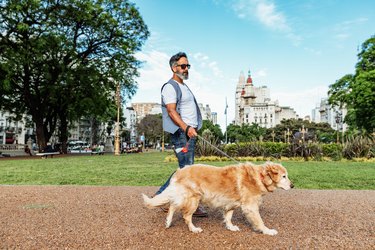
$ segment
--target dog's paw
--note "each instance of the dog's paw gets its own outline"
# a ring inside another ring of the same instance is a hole
[[[171,221],[166,221],[165,224],[166,228],[169,228],[171,225]]]
[[[202,229],[198,227],[193,227],[195,228],[191,228],[191,232],[195,233],[199,233],[203,231]]]
[[[268,228],[264,230],[263,229],[263,234],[274,236],[275,235],[278,233],[277,230],[273,229],[268,229]]]
[[[239,227],[234,225],[229,226],[228,224],[226,227],[226,228],[231,231],[240,231]]]

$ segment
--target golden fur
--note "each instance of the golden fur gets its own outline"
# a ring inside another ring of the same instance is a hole
[[[256,231],[271,235],[276,235],[277,231],[266,227],[261,218],[259,212],[259,207],[261,203],[261,199],[264,194],[271,192],[278,188],[288,190],[294,186],[288,178],[287,171],[282,165],[270,162],[261,165],[255,165],[248,163],[223,167],[217,167],[198,164],[178,169],[172,178],[170,184],[166,190],[152,198],[150,198],[143,194],[144,203],[147,207],[152,208],[162,206],[169,203],[170,205],[166,221],[166,227],[169,228],[171,224],[174,212],[180,210],[190,231],[197,233],[202,231],[202,229],[194,226],[192,222],[192,216],[200,202],[211,207],[224,209],[224,221],[228,230],[235,231],[239,231],[238,227],[232,224],[231,220],[234,209],[240,207],[245,215]]]

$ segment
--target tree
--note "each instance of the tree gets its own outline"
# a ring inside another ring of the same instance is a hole
[[[307,140],[312,140],[319,141],[327,143],[335,141],[334,131],[328,123],[316,123],[301,119],[283,119],[281,123],[272,128],[267,129],[267,133],[263,138],[268,141],[272,141],[272,137],[271,133],[274,132],[275,135],[274,140],[276,142],[285,142],[287,139],[287,134],[288,130],[290,134],[289,137],[290,143],[295,135],[296,137],[303,127],[307,133],[303,136]]]
[[[253,123],[252,125],[246,124],[242,124],[241,126],[237,125],[231,124],[227,127],[228,139],[229,142],[244,142],[260,140],[259,139],[260,136],[264,136],[266,133],[266,128],[262,128],[257,124]]]
[[[153,144],[157,142],[159,140],[161,140],[163,133],[162,122],[162,118],[161,114],[156,114],[158,115],[146,115],[137,125],[137,130],[140,135],[144,134],[146,142],[149,143]]]
[[[331,85],[328,93],[329,95],[329,104],[340,106],[346,105],[344,106],[349,110],[345,118],[345,122],[349,124],[351,128],[363,129],[369,133],[373,132],[375,127],[375,35],[362,44],[362,49],[358,56],[358,61],[354,75],[348,74],[344,76]]]
[[[208,129],[212,134],[216,141],[220,142],[224,137],[220,127],[221,126],[217,124],[213,124],[210,120],[203,120],[202,127],[199,131],[198,130],[199,135],[203,135],[201,134]]]
[[[118,83],[121,87],[123,95],[130,97],[136,92],[136,84],[134,77],[138,75],[139,62],[134,55],[139,50],[149,34],[147,28],[134,4],[130,3],[126,0],[95,0],[91,1],[69,0],[21,0],[9,0],[0,2],[0,108],[16,114],[19,118],[24,114],[30,115],[36,126],[36,132],[39,148],[44,148],[47,142],[58,125],[62,143],[67,141],[67,130],[69,122],[76,120],[85,115],[100,117],[107,113],[108,108],[114,105],[114,93]]]

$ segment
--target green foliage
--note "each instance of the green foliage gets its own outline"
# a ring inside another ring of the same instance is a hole
[[[332,129],[328,123],[316,123],[301,119],[283,119],[281,123],[272,128],[267,129],[266,135],[264,136],[264,140],[271,141],[273,140],[272,135],[272,131],[275,135],[274,140],[276,142],[285,142],[288,140],[287,135],[289,128],[289,142],[292,142],[295,135],[301,131],[303,126],[306,132],[303,138],[307,141],[309,140],[314,141],[323,142],[327,143],[335,141],[334,135],[333,135],[335,131]]]
[[[212,134],[216,140],[218,142],[219,142],[224,139],[224,137],[220,127],[221,126],[217,124],[213,124],[210,120],[203,120],[202,127],[198,132],[199,135],[202,135],[205,130],[206,132],[207,128]]]
[[[262,136],[264,141],[277,142],[287,142],[289,137],[289,143],[293,141],[294,137],[300,134],[301,129],[304,128],[306,132],[304,135],[304,139],[307,141],[314,141],[328,143],[336,141],[335,132],[328,123],[316,123],[301,119],[291,119],[285,120],[284,118],[281,123],[272,128],[263,128],[256,124],[249,125],[244,123],[242,126],[231,124],[228,127],[228,141],[232,143],[235,142],[240,142],[259,141]],[[302,138],[296,138],[297,140]],[[289,130],[289,135],[288,137],[288,133]]]
[[[135,53],[140,50],[149,33],[135,5],[125,0],[103,0],[85,1],[73,0],[51,1],[44,0],[38,1],[27,0],[23,1],[8,0],[1,3],[0,10],[0,108],[18,114],[26,114],[31,116],[36,126],[38,142],[41,149],[55,130],[57,124],[60,123],[60,133],[66,136],[66,130],[69,122],[88,115],[97,117],[106,116],[114,105],[114,94],[117,84],[120,84],[124,99],[133,95],[136,90],[135,78],[138,74],[140,63],[135,57]]]
[[[322,152],[324,156],[329,157],[335,160],[339,160],[341,159],[343,155],[342,154],[343,146],[340,144],[323,144],[321,145],[322,149]]]
[[[373,136],[369,135],[361,134],[357,134],[356,136],[352,135],[348,137],[348,141],[345,144],[343,149],[343,153],[344,157],[349,159],[358,158],[362,157],[371,158],[375,157],[375,140]]]
[[[153,144],[157,142],[158,140],[161,141],[163,134],[162,122],[162,118],[161,114],[157,114],[155,115],[146,115],[137,125],[137,130],[140,135],[144,135],[145,136],[146,144],[152,143]]]
[[[253,123],[252,125],[246,124],[242,124],[241,126],[237,125],[231,124],[227,127],[227,130],[228,142],[234,143],[232,142],[239,142],[254,141],[259,140],[260,135],[261,136],[265,137],[264,136],[266,133],[266,128],[261,127],[257,124]]]
[[[198,156],[207,156],[207,155],[211,156],[216,155],[220,156],[222,154],[216,150],[212,145],[216,147],[220,147],[218,144],[218,140],[210,129],[205,129],[204,131],[200,130],[202,134],[201,136],[205,139],[203,140],[199,138],[196,142],[195,153]]]
[[[348,113],[345,118],[345,122],[349,124],[353,130],[353,128],[363,129],[369,133],[373,133],[375,126],[375,50],[375,38],[374,36],[362,43],[362,49],[358,56],[358,62],[356,66],[356,70],[355,75],[347,74],[330,86],[329,95],[329,103],[338,106],[344,106],[348,109]]]
[[[362,157],[371,158],[375,158],[375,144],[374,139],[368,136],[358,136],[352,138],[342,146],[341,144],[334,144],[312,143],[307,142],[301,143],[289,143],[291,144],[274,142],[248,142],[233,144],[229,144],[225,145],[224,150],[229,156],[236,157],[270,157],[278,159],[282,157],[302,157],[306,160],[321,160],[325,157],[328,157],[333,160],[339,160],[344,157],[348,159],[358,158]],[[217,153],[212,155],[218,155]]]
[[[263,155],[267,157],[268,156],[274,157],[276,158],[280,158],[281,156],[285,156],[288,151],[289,145],[285,143],[280,143],[266,142],[261,143],[261,144],[264,149],[264,151]]]

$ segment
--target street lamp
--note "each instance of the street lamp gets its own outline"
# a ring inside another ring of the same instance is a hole
[[[286,143],[290,144],[289,143],[289,137],[291,134],[290,130],[288,129],[290,128],[287,128],[286,135],[287,138]]]
[[[120,120],[119,122],[120,114],[120,86],[121,85],[117,84],[116,91],[116,95],[117,113],[117,121],[115,129],[115,150],[114,154],[116,155],[120,155],[120,139],[119,130],[119,126]]]
[[[339,124],[341,124],[342,120],[342,115],[340,111],[338,110],[337,109],[335,118],[337,130],[337,143],[338,145],[340,141],[339,138]]]
[[[307,128],[305,129],[304,125],[302,125],[302,129],[300,129],[300,131],[302,135],[302,142],[305,142],[305,134],[307,133],[308,129]]]
[[[271,134],[272,138],[273,143],[274,141],[275,135],[276,135],[273,129]]]

